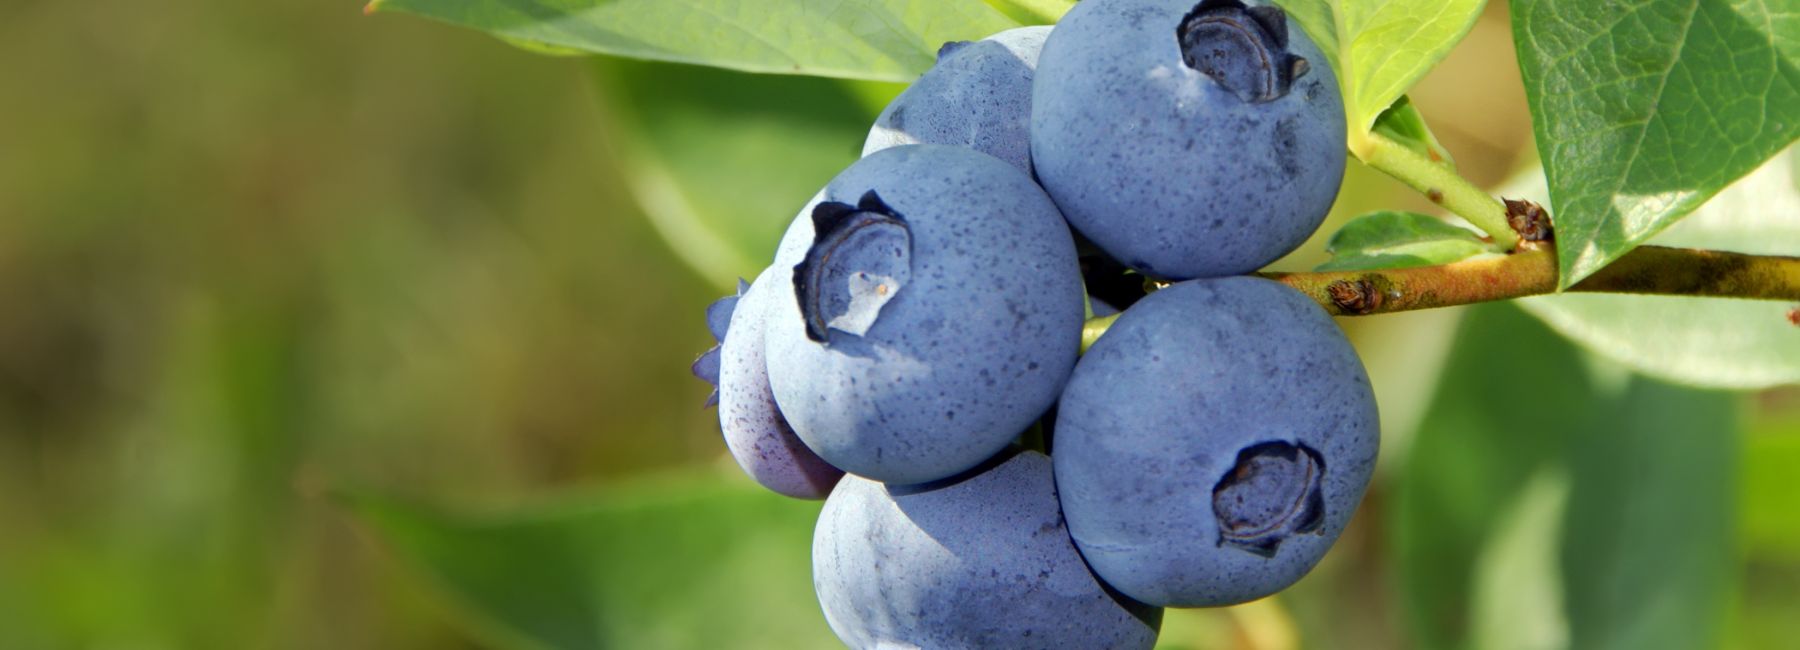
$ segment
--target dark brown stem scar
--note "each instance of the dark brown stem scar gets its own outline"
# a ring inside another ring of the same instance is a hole
[[[1434,188],[1427,190],[1426,197],[1435,204],[1441,205],[1445,201],[1445,196],[1442,190]]]
[[[1326,290],[1334,305],[1345,314],[1354,315],[1366,315],[1374,313],[1381,308],[1384,298],[1376,283],[1366,278],[1355,280],[1342,280],[1334,282],[1327,286]]]
[[[813,209],[815,240],[802,262],[793,268],[793,281],[808,339],[828,346],[830,329],[854,336],[864,336],[889,300],[910,281],[912,245],[911,231],[907,220],[870,189],[856,205],[823,201]]]
[[[1322,456],[1307,445],[1284,442],[1264,442],[1245,448],[1238,453],[1236,464],[1216,484],[1213,491],[1213,507],[1220,531],[1218,546],[1231,546],[1262,557],[1273,557],[1283,541],[1296,534],[1320,534],[1324,524],[1323,474],[1327,470]]]
[[[1202,0],[1179,24],[1176,35],[1185,63],[1191,68],[1204,74],[1246,102],[1259,103],[1277,100],[1288,94],[1294,82],[1310,70],[1310,64],[1288,50],[1289,38],[1287,16],[1283,10],[1274,6],[1247,7],[1241,0]]]
[[[1534,242],[1546,242],[1554,240],[1553,224],[1549,214],[1540,204],[1526,200],[1504,199],[1509,226],[1525,241]]]

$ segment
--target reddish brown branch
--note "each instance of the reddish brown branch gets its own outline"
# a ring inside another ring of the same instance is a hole
[[[1504,257],[1476,259],[1439,266],[1368,271],[1263,274],[1304,292],[1335,315],[1368,315],[1479,303],[1555,293],[1557,274],[1555,253],[1548,246],[1524,249]],[[1800,258],[1646,246],[1637,249],[1569,289],[1574,292],[1695,296],[1800,301]]]
[[[1259,274],[1300,290],[1334,315],[1360,316],[1463,305],[1549,294],[1556,291],[1557,273],[1555,252],[1549,243],[1527,243],[1513,254],[1428,267],[1366,271]],[[1643,246],[1568,289],[1573,292],[1712,297],[1800,302],[1800,257],[1760,256],[1715,251]],[[1084,327],[1082,350],[1086,350],[1119,316],[1090,319]],[[1800,308],[1796,308],[1788,317],[1800,327]]]

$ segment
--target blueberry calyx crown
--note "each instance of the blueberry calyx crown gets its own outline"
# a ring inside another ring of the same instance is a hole
[[[972,44],[972,41],[948,41],[941,46],[936,55],[937,61],[942,62],[952,55],[956,52]]]
[[[1325,514],[1322,486],[1325,464],[1321,454],[1306,445],[1283,442],[1264,442],[1239,451],[1235,466],[1220,479],[1213,489],[1213,507],[1220,529],[1219,546],[1231,546],[1266,558],[1274,556],[1280,544],[1290,536],[1300,534],[1318,534],[1322,529]]]
[[[706,309],[706,324],[715,341],[714,345],[699,356],[690,368],[690,372],[696,377],[710,384],[713,388],[703,406],[710,407],[718,405],[721,361],[721,347],[728,333],[729,325],[740,299],[749,289],[750,284],[740,277],[735,295],[726,296],[710,304]]]
[[[816,239],[802,262],[794,267],[794,286],[809,340],[829,345],[829,329],[861,337],[873,326],[882,309],[910,280],[912,245],[911,229],[906,220],[870,189],[855,206],[837,202],[821,202],[811,213]]]
[[[1248,7],[1239,0],[1203,0],[1180,23],[1177,33],[1185,64],[1205,74],[1246,102],[1261,103],[1275,100],[1287,95],[1293,82],[1305,75],[1310,68],[1308,60],[1288,52],[1289,39],[1286,13],[1274,6]]]

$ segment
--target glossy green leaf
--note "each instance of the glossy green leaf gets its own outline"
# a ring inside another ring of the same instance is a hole
[[[751,72],[794,74],[890,81],[909,81],[930,68],[940,47],[947,41],[975,40],[1022,24],[993,5],[1001,5],[1020,16],[1048,14],[1062,3],[1049,0],[845,0],[827,3],[783,0],[373,0],[370,11],[395,11],[425,16],[509,39],[564,49],[642,59],[712,66]]]
[[[1511,306],[1488,304],[1470,310],[1438,395],[1421,426],[1401,478],[1394,520],[1394,556],[1410,628],[1419,647],[1534,647],[1627,648],[1690,648],[1715,646],[1734,584],[1737,400],[1733,395],[1692,390],[1643,378],[1600,360],[1582,357],[1571,345]]]
[[[1338,58],[1339,48],[1338,26],[1334,7],[1343,0],[1274,0],[1292,19],[1297,22],[1324,54],[1333,70],[1338,72],[1341,86],[1344,80]]]
[[[1347,223],[1327,244],[1327,250],[1334,255],[1330,261],[1318,268],[1323,271],[1369,270],[1426,266],[1454,262],[1487,252],[1491,248],[1473,232],[1451,224],[1439,218],[1409,212],[1383,211],[1361,216]]]
[[[705,475],[641,485],[604,496],[498,516],[453,515],[373,495],[356,495],[345,499],[354,513],[400,559],[458,609],[456,620],[469,622],[487,642],[506,648],[570,650],[600,648],[830,648],[838,646],[815,603],[810,576],[811,528],[821,506],[774,495],[745,482]]]
[[[1520,304],[1560,332],[1603,355],[1643,373],[1674,382],[1705,387],[1756,389],[1800,382],[1800,333],[1786,320],[1791,303],[1678,297],[1565,294],[1521,300]],[[1717,196],[1686,219],[1651,240],[1654,244],[1725,250],[1756,254],[1800,254],[1800,184],[1793,175],[1800,170],[1800,147],[1778,157]],[[1536,198],[1547,195],[1542,174],[1529,174],[1508,185],[1503,195]]]
[[[1661,232],[1800,136],[1800,9],[1794,2],[1653,0],[1629,3],[1520,0],[1512,4],[1515,39],[1538,144],[1558,211],[1553,213],[1561,251],[1561,282],[1568,287]]]
[[[1340,81],[1352,138],[1371,130],[1378,116],[1395,104],[1421,78],[1439,63],[1473,27],[1485,4],[1485,0],[1281,0],[1280,5],[1290,14],[1325,52]]]
[[[653,225],[681,258],[720,288],[732,287],[738,277],[753,277],[769,264],[780,235],[809,198],[856,158],[880,103],[863,95],[897,94],[897,86],[790,76],[755,75],[694,66],[603,59],[594,63],[609,139],[617,145],[623,162],[619,170]]]

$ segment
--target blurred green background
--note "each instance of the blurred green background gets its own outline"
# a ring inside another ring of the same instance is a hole
[[[355,4],[276,0],[249,3],[13,0],[0,5],[0,648],[381,648],[830,646],[804,570],[812,506],[757,493],[735,474],[687,362],[711,343],[698,315],[735,275],[749,276],[793,211],[860,148],[859,132],[894,87],[758,78],[695,69],[541,57],[479,35],[400,16],[363,17]],[[1544,366],[1458,366],[1453,335],[1555,339],[1505,307],[1387,317],[1348,323],[1379,387],[1385,421],[1384,469],[1351,531],[1314,575],[1280,598],[1230,610],[1171,613],[1164,642],[1186,648],[1557,647],[1558,638],[1464,636],[1536,594],[1525,584],[1493,609],[1476,593],[1472,616],[1431,610],[1407,544],[1435,550],[1453,575],[1512,574],[1511,555],[1464,557],[1421,535],[1405,495],[1443,467],[1454,485],[1493,459],[1477,449],[1444,452],[1471,465],[1405,463],[1414,441],[1474,436],[1484,426],[1443,415],[1458,391],[1507,391]],[[1717,443],[1626,457],[1629,477],[1670,472],[1656,463],[1712,457],[1700,474],[1718,490],[1650,492],[1719,516],[1628,536],[1609,549],[1663,549],[1618,561],[1614,577],[1650,570],[1695,548],[1728,550],[1726,564],[1695,569],[1701,587],[1623,582],[1568,611],[1659,613],[1612,606],[1635,592],[1724,595],[1717,634],[1701,628],[1691,640],[1750,648],[1799,647],[1800,584],[1800,395],[1791,390],[1748,396],[1711,395],[1685,414],[1719,414],[1725,428],[1677,431]],[[1473,180],[1497,184],[1526,161],[1530,132],[1501,2],[1414,95]],[[1605,448],[1567,453],[1573,470],[1474,480],[1434,507],[1510,520],[1515,495],[1551,494],[1588,457],[1621,458]],[[1379,207],[1428,207],[1397,184],[1355,167],[1337,218]],[[1569,620],[1577,647],[1633,647],[1628,636],[1598,642]],[[1281,266],[1304,269],[1323,257],[1317,240]],[[1568,350],[1569,373],[1610,374]],[[717,184],[676,186],[711,169]],[[1466,547],[1496,533],[1473,523]],[[1587,409],[1522,401],[1521,409]]]

